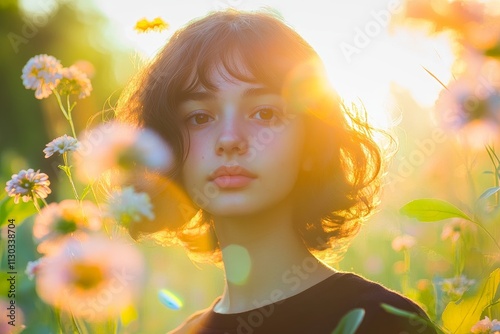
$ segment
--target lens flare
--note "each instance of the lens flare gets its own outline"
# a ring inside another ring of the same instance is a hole
[[[158,297],[162,303],[163,304],[169,308],[174,310],[178,310],[183,307],[183,303],[182,300],[170,291],[166,289],[161,289],[158,293]]]

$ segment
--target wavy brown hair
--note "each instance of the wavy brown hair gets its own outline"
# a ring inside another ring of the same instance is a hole
[[[164,241],[180,241],[194,255],[216,262],[221,260],[217,238],[210,215],[206,212],[188,209],[191,204],[182,190],[181,170],[189,145],[183,136],[183,125],[176,111],[183,95],[201,86],[209,90],[214,88],[209,75],[214,68],[222,68],[234,78],[247,82],[256,82],[281,91],[288,106],[303,113],[306,127],[305,151],[311,156],[311,170],[300,172],[294,194],[295,205],[294,226],[309,250],[333,261],[338,260],[354,235],[358,232],[361,222],[368,217],[378,203],[382,158],[381,150],[373,139],[374,130],[368,125],[364,112],[345,106],[327,83],[318,55],[304,39],[278,18],[270,13],[229,10],[214,13],[192,22],[176,32],[153,60],[131,83],[122,95],[117,108],[118,118],[156,131],[170,144],[177,160],[169,175],[140,176],[139,186],[147,190],[156,189],[152,196],[158,218],[153,222],[133,223],[129,230],[134,238],[149,235],[161,235]]]

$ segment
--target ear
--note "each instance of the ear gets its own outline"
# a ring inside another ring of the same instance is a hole
[[[313,160],[311,156],[304,158],[304,159],[301,166],[302,170],[305,171],[309,172],[312,171],[313,167]]]

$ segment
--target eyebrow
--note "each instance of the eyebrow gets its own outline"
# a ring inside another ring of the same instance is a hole
[[[216,100],[216,91],[199,91],[197,92],[185,92],[180,96],[179,101],[181,103],[189,101],[199,101]],[[278,90],[265,86],[263,87],[254,87],[248,88],[243,91],[242,97],[244,98],[251,97],[255,97],[263,95],[269,95],[274,94],[279,95]]]

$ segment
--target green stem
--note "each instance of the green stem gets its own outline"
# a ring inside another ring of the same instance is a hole
[[[64,165],[66,168],[64,169],[65,173],[67,176],[71,185],[75,198],[78,201],[80,201],[78,193],[76,189],[76,187],[72,178],[72,175],[70,169],[71,168],[68,163],[67,152],[64,152],[63,155]]]
[[[55,95],[59,106],[65,117],[68,121],[70,125],[72,132],[73,138],[77,138],[71,114],[73,108],[74,108],[75,104],[74,103],[71,107],[70,102],[70,98],[68,94],[67,97],[66,102],[67,108],[65,108],[62,102],[61,97],[57,91],[54,91],[54,95]]]
[[[410,255],[408,249],[404,249],[403,253],[404,255],[404,262],[405,266],[404,273],[402,279],[402,286],[403,294],[408,293],[409,291],[409,280],[410,260]]]
[[[72,133],[74,138],[77,138],[76,133],[73,122],[71,113],[73,109],[75,104],[74,103],[71,107],[70,102],[70,98],[68,94],[67,96],[67,104],[68,110],[67,108],[68,114],[67,112],[68,116],[67,119],[71,127]]]

